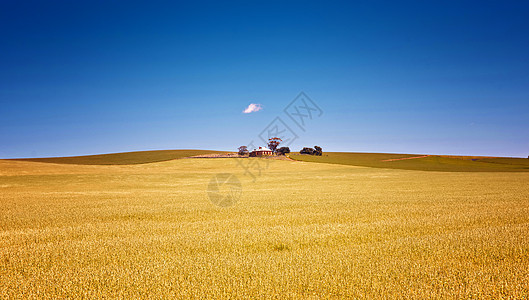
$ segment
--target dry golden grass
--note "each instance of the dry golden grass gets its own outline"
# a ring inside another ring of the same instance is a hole
[[[231,159],[186,159],[139,165],[105,166],[81,166],[19,161],[0,161],[0,298],[279,298],[527,298],[529,289],[529,173],[460,173],[395,170],[288,161],[270,161],[270,168],[253,183]],[[206,190],[210,178],[218,172],[234,172],[243,184],[242,198],[234,207],[217,208],[208,201]]]

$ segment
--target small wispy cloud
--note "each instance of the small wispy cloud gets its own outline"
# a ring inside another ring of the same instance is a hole
[[[262,106],[261,104],[257,104],[251,103],[244,111],[243,109],[243,113],[247,114],[249,113],[256,112],[264,108]]]

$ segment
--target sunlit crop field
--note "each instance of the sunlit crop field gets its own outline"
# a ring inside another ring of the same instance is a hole
[[[231,159],[181,159],[155,163],[112,166],[60,164],[22,161],[0,161],[0,299],[29,298],[334,298],[528,298],[529,292],[529,172],[433,172],[387,169],[292,161],[270,161],[269,167],[254,181]],[[219,172],[236,174],[242,183],[242,196],[234,206],[223,208],[213,205],[208,199],[207,189],[210,179]]]

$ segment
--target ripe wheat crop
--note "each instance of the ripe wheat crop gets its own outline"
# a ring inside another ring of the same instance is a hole
[[[113,166],[56,164],[24,161],[0,161],[0,298],[218,298],[455,298],[527,298],[529,291],[529,172],[429,172],[288,161],[270,161],[269,167],[254,181],[231,159],[183,159],[146,164]],[[240,179],[242,186],[241,199],[232,207],[218,208],[208,200],[207,187],[210,179],[217,173],[233,173]]]

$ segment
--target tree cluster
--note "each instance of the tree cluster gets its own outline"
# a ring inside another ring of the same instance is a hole
[[[300,154],[305,154],[318,156],[322,156],[322,148],[318,146],[314,146],[314,148],[304,147],[300,152]]]
[[[276,154],[279,155],[284,155],[288,153],[290,153],[290,151],[289,147],[281,147],[276,150]]]

